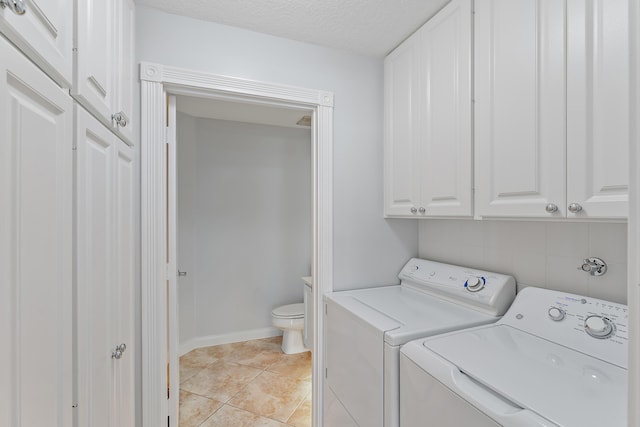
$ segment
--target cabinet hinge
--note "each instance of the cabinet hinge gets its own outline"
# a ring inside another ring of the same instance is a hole
[[[328,378],[328,368],[325,368],[325,378]]]
[[[169,129],[171,128],[165,127],[165,131],[164,134],[165,132],[164,139],[165,137],[165,142],[168,146],[169,142]]]

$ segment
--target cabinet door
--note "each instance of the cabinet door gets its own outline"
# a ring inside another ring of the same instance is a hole
[[[72,80],[73,48],[73,0],[56,0],[36,1],[25,1],[27,10],[24,15],[17,15],[8,8],[0,9],[0,31],[4,34],[62,87],[70,89]]]
[[[115,383],[117,359],[112,358],[112,353],[119,342],[115,341],[115,307],[117,294],[115,288],[118,278],[113,269],[116,240],[114,233],[116,219],[114,215],[114,162],[115,156],[114,135],[80,107],[76,107],[77,111],[77,158],[76,163],[77,177],[76,181],[77,215],[77,353],[78,401],[78,425],[89,427],[110,427],[118,425],[114,409],[116,392]]]
[[[469,0],[454,0],[426,23],[420,32],[422,40],[420,58],[424,58],[423,77],[425,84],[420,91],[421,109],[420,122],[422,129],[420,164],[421,179],[421,206],[426,207],[426,216],[472,216],[472,148],[471,119],[472,115],[471,96],[471,33],[472,23],[471,4]]]
[[[629,36],[628,1],[614,1],[596,0],[589,2],[581,0],[569,0],[568,4],[567,101],[567,204],[576,203],[582,207],[582,211],[576,213],[568,212],[569,217],[594,217],[627,218],[628,208],[629,95]]]
[[[0,341],[4,347],[0,354],[0,425],[15,427],[47,426],[66,427],[72,424],[72,328],[72,161],[73,115],[71,98],[41,71],[4,39],[0,38],[0,179],[0,303]]]
[[[385,93],[384,134],[384,216],[406,216],[417,215],[420,193],[419,145],[418,114],[419,70],[418,55],[419,35],[417,32],[385,58],[384,67],[384,89]]]
[[[134,93],[135,62],[134,56],[135,34],[135,5],[132,0],[122,0],[117,3],[118,7],[117,14],[118,18],[116,22],[117,27],[116,32],[118,39],[116,54],[118,69],[117,75],[118,77],[116,84],[118,96],[116,105],[113,109],[114,113],[119,112],[123,114],[126,121],[117,126],[119,133],[132,145],[135,140],[135,135],[134,128],[138,127],[133,125],[131,121],[133,117]]]
[[[117,410],[115,427],[131,427],[135,425],[135,311],[135,269],[134,264],[136,259],[135,248],[135,237],[136,233],[135,220],[136,216],[134,200],[136,196],[134,189],[135,180],[134,154],[132,149],[123,142],[118,139],[117,144],[117,154],[115,168],[115,226],[114,235],[116,240],[114,245],[115,275],[114,289],[115,295],[115,333],[113,341],[118,345],[125,344],[126,349],[121,358],[116,363],[116,386]]]
[[[564,216],[565,212],[565,25],[565,0],[477,0],[475,4],[475,81],[476,213],[481,216],[504,216],[537,217]],[[550,203],[559,207],[555,213],[548,213],[545,209]]]
[[[83,106],[98,116],[103,123],[111,125],[112,121],[111,117],[114,112],[117,95],[115,91],[117,66],[116,61],[116,41],[114,19],[116,8],[116,2],[99,0],[76,0],[77,28],[76,56],[73,95]]]

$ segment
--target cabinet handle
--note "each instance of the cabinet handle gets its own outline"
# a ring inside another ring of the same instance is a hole
[[[112,115],[112,120],[115,121],[118,126],[122,127],[126,127],[128,122],[128,117],[121,111],[117,113]]]
[[[118,360],[121,359],[122,356],[126,349],[126,344],[122,343],[116,347],[112,354],[112,358],[114,358]]]
[[[581,205],[577,203],[572,203],[568,206],[568,210],[572,213],[577,213],[581,211],[583,209]]]
[[[423,214],[427,211],[426,210],[424,207],[420,207],[419,210],[420,213]]]
[[[414,214],[417,213],[417,208],[413,207],[410,209],[410,212]]]
[[[554,213],[558,211],[558,207],[556,204],[550,203],[545,207],[546,212],[550,213]]]
[[[20,15],[21,15],[25,14],[26,10],[26,6],[24,0],[0,0],[0,5],[3,9],[7,7],[12,10],[15,14]]]

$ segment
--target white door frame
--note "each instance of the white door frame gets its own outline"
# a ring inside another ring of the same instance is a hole
[[[167,258],[167,139],[166,130],[168,94],[189,95],[303,109],[313,111],[312,149],[313,191],[313,243],[312,258],[313,294],[315,311],[313,321],[314,338],[313,377],[313,426],[322,427],[324,363],[322,294],[332,291],[333,267],[333,93],[223,76],[162,65],[142,62],[140,68],[141,90],[141,343],[142,414],[143,427],[154,427],[166,425],[166,418],[170,412],[167,396],[168,332],[167,305],[167,284],[170,274]]]

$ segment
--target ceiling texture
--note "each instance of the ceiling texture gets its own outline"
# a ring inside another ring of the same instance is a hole
[[[363,55],[380,57],[386,55],[416,30],[450,0],[134,0],[137,5],[152,7],[173,14],[190,17],[332,48],[344,50]]]

